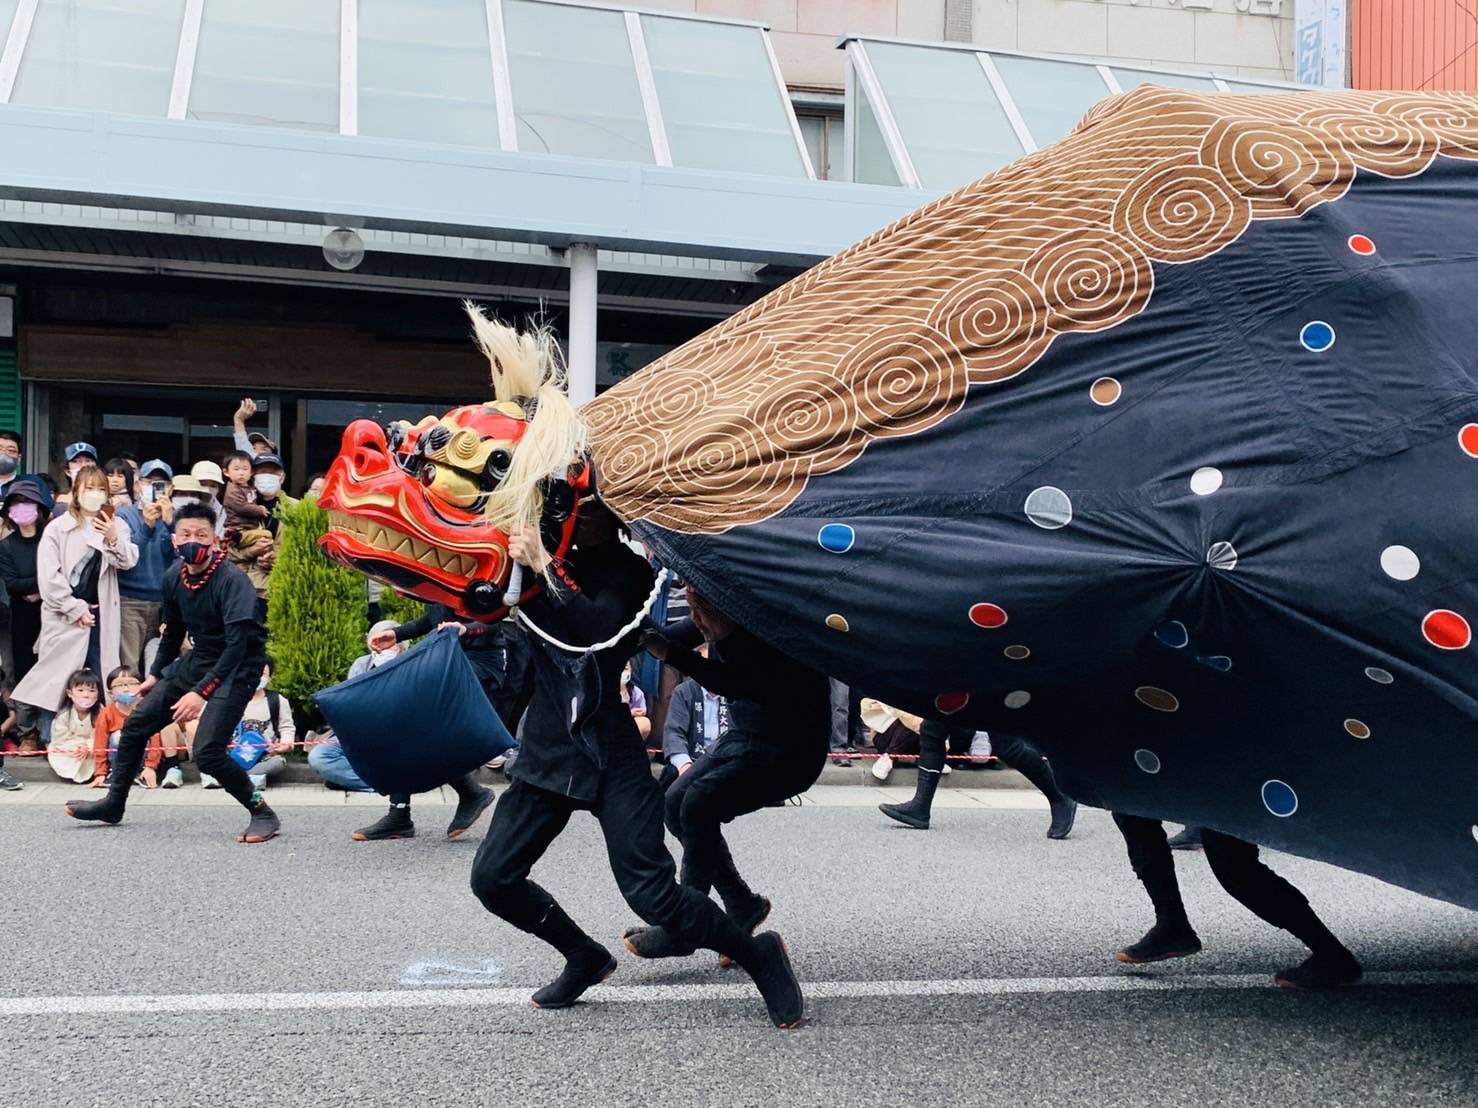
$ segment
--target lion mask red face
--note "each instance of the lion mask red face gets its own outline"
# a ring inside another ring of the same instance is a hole
[[[487,496],[505,479],[529,418],[521,404],[505,401],[459,407],[437,419],[429,416],[413,427],[403,422],[384,429],[369,420],[354,421],[344,432],[340,453],[329,470],[319,502],[329,513],[330,529],[319,542],[331,557],[406,594],[448,606],[462,616],[489,622],[507,614],[504,596],[510,569],[506,535],[486,519]],[[562,556],[573,538],[579,497],[589,483],[588,467],[576,464],[563,479],[553,478],[545,484],[544,545]],[[522,599],[537,593],[540,579],[529,574]]]

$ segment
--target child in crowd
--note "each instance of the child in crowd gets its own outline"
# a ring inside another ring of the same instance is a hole
[[[256,692],[245,708],[242,720],[238,727],[238,738],[232,745],[232,755],[240,762],[252,758],[252,764],[244,765],[255,786],[261,788],[272,778],[280,775],[287,768],[286,755],[296,744],[296,730],[290,705],[269,687],[274,664],[268,659]]]
[[[86,668],[76,671],[68,678],[64,692],[64,703],[52,721],[47,757],[50,768],[63,780],[78,783],[101,783],[103,770],[97,770],[94,738],[103,681],[95,671]]]
[[[652,724],[647,712],[645,693],[634,682],[629,662],[621,674],[620,687],[620,694],[622,702],[627,705],[636,724],[638,732],[644,742],[650,737]]]
[[[247,575],[260,597],[266,597],[273,540],[272,533],[267,524],[272,510],[258,502],[258,493],[253,483],[253,464],[251,456],[241,451],[232,451],[225,456],[224,474],[227,480],[222,495],[230,557]]]
[[[100,788],[106,785],[111,760],[117,748],[119,735],[124,723],[137,705],[140,678],[133,670],[120,666],[109,673],[107,683],[109,703],[98,713],[95,724],[93,749],[96,768],[91,787]],[[144,766],[136,783],[150,789],[158,786],[158,768],[163,754],[161,736],[157,733],[150,737],[146,750]]]

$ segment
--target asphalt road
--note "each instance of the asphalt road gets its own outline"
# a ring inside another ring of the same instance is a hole
[[[777,905],[772,925],[784,934],[811,995],[809,1026],[777,1033],[737,971],[720,971],[710,955],[655,965],[620,954],[621,970],[590,1002],[567,1012],[532,1011],[524,998],[558,970],[552,953],[484,913],[465,885],[478,837],[447,843],[436,834],[450,810],[420,802],[416,841],[352,844],[347,833],[374,810],[305,798],[284,810],[286,834],[265,847],[237,846],[239,813],[217,797],[138,806],[118,829],[69,826],[52,805],[0,803],[5,865],[0,882],[0,1105],[442,1105],[1441,1104],[1478,1104],[1478,915],[1299,859],[1274,859],[1364,960],[1374,982],[1336,995],[1296,995],[1270,988],[1269,973],[1302,957],[1293,940],[1262,925],[1218,891],[1199,855],[1180,856],[1187,904],[1208,948],[1201,956],[1135,973],[1112,962],[1112,952],[1147,927],[1150,914],[1107,816],[1086,811],[1068,843],[1045,840],[1045,812],[974,806],[943,809],[927,834],[891,826],[854,787],[827,805],[764,811],[732,828],[735,858]],[[608,874],[594,822],[578,817],[535,875],[612,948],[631,919]]]

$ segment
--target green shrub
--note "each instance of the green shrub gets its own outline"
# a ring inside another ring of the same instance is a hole
[[[364,652],[367,627],[364,579],[357,573],[330,561],[316,543],[328,526],[327,513],[310,499],[279,507],[278,555],[272,572],[268,604],[269,651],[276,662],[272,686],[298,709],[300,721],[320,718],[312,698],[319,691],[344,679],[353,660]]]

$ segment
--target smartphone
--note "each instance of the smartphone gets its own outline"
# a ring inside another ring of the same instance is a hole
[[[157,484],[152,482],[144,485],[141,491],[141,499],[142,503],[152,503],[156,501],[158,494],[158,488]]]

